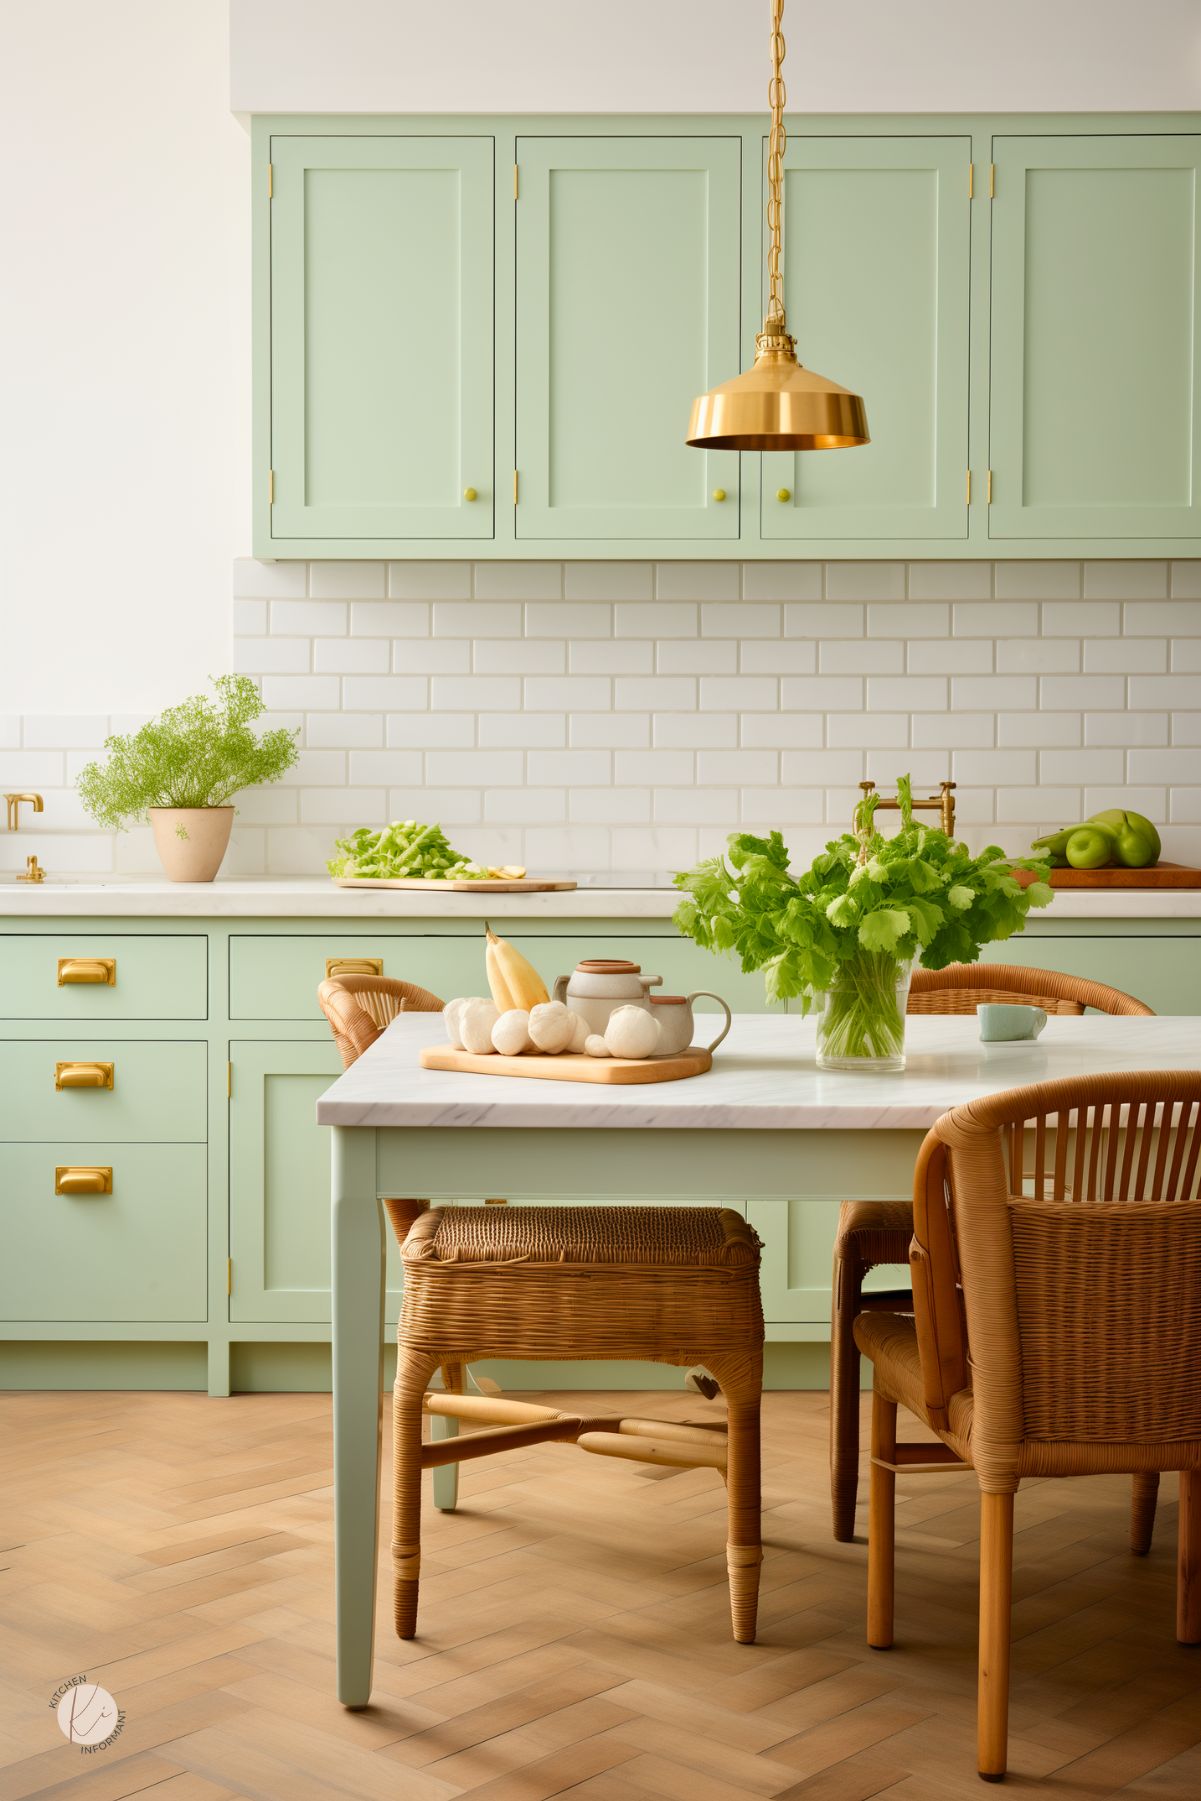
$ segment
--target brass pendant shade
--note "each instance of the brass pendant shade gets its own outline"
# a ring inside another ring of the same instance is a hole
[[[784,0],[772,0],[772,74],[769,90],[771,129],[768,150],[768,305],[752,368],[695,399],[686,439],[690,446],[715,450],[778,451],[828,450],[860,446],[870,442],[862,397],[797,363],[794,338],[787,332],[780,264],[783,170],[786,135],[783,119],[786,92],[781,71],[785,50],[782,26]]]

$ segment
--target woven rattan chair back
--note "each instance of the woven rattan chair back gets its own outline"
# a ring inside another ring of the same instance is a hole
[[[345,1067],[349,1067],[381,1034],[390,1022],[402,1012],[441,1012],[445,1003],[431,992],[419,986],[388,978],[363,974],[326,979],[318,987],[319,1003],[330,1025]]]
[[[1191,1468],[1201,1457],[1201,1073],[1162,1072],[1061,1081],[1002,1093],[952,1111],[931,1130],[918,1162],[911,1262],[924,1391],[934,1419],[947,1423],[955,1394],[972,1386],[974,1415],[972,1456],[985,1490],[1011,1491],[1022,1476],[1068,1474],[1089,1470]]]
[[[1050,1014],[1081,1015],[1087,1008],[1113,1015],[1150,1015],[1153,1010],[1133,997],[1107,985],[1060,972],[1007,965],[954,964],[937,971],[915,968],[909,992],[908,1013],[918,1015],[972,1014],[980,1004],[1014,1003],[1038,1006]]]

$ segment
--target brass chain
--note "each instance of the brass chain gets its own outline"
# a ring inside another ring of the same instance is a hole
[[[771,119],[767,161],[767,221],[769,233],[768,265],[769,289],[765,329],[782,334],[786,328],[782,275],[780,271],[783,174],[787,135],[783,117],[787,96],[782,70],[786,47],[782,26],[784,0],[771,0],[772,25],[771,44],[772,72],[768,94]]]

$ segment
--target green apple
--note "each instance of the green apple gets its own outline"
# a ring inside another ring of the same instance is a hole
[[[1110,809],[1091,816],[1089,824],[1099,824],[1112,830],[1115,836],[1115,854],[1117,861],[1126,867],[1140,868],[1155,864],[1161,855],[1161,840],[1158,830],[1150,820],[1136,813],[1120,809]]]
[[[1109,864],[1114,858],[1117,841],[1116,834],[1106,825],[1094,822],[1087,822],[1076,827],[1068,837],[1064,850],[1069,866],[1079,870],[1094,870]]]

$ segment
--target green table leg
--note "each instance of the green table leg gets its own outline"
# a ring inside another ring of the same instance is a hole
[[[377,1198],[375,1131],[335,1128],[332,1134],[332,1360],[334,1454],[337,1687],[339,1700],[349,1708],[366,1706],[371,1693],[378,1534],[384,1268],[383,1218]]]

